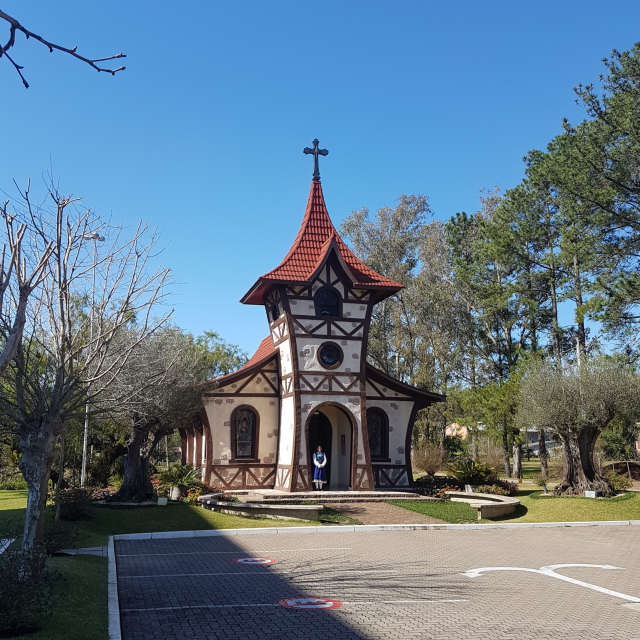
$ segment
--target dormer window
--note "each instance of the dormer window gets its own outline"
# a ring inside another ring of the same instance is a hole
[[[340,317],[340,296],[333,288],[323,288],[318,290],[315,296],[315,308],[317,317]]]

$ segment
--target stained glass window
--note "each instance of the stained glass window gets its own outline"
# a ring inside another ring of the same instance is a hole
[[[319,358],[321,363],[326,367],[331,368],[337,366],[341,362],[342,356],[342,351],[335,343],[326,343],[319,348]]]
[[[369,442],[370,454],[372,459],[383,459],[387,458],[388,440],[387,420],[386,416],[382,410],[375,408],[367,410],[367,421]]]
[[[324,288],[317,291],[315,297],[316,317],[339,317],[339,294],[333,289]]]
[[[235,459],[247,458],[251,459],[255,458],[255,440],[257,419],[254,411],[250,409],[241,409],[236,412],[234,421],[235,427]]]

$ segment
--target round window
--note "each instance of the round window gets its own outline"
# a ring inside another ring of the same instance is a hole
[[[343,356],[341,348],[337,344],[329,342],[320,346],[318,354],[321,365],[327,368],[336,368],[342,361]]]

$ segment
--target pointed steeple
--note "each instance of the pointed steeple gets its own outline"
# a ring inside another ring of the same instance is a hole
[[[261,276],[240,301],[245,304],[261,305],[265,294],[276,283],[304,284],[309,283],[322,266],[333,249],[347,274],[351,277],[354,288],[371,289],[377,290],[377,300],[383,299],[401,289],[402,285],[379,274],[359,260],[348,248],[339,235],[332,223],[327,210],[320,181],[313,180],[305,213],[298,233],[291,248],[278,267]]]

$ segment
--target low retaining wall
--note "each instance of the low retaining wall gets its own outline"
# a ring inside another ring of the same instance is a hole
[[[261,503],[220,501],[215,499],[215,496],[199,496],[198,501],[206,508],[221,513],[233,515],[250,516],[282,520],[297,520],[318,521],[320,512],[325,508],[320,504],[312,505],[269,504]]]
[[[445,491],[452,501],[468,503],[471,507],[477,509],[478,519],[491,518],[512,513],[521,502],[517,499],[513,497],[471,492]]]

